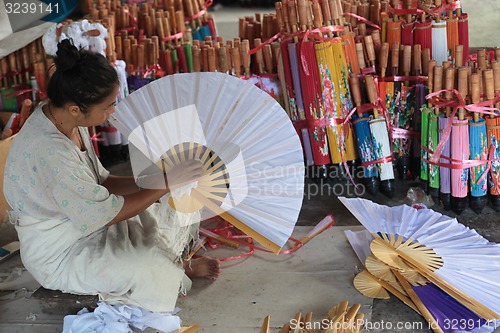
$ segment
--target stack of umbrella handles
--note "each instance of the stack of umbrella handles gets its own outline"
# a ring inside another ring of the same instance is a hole
[[[92,21],[105,24],[109,32],[107,54],[108,59],[112,61],[119,59],[124,60],[127,65],[127,71],[133,75],[142,75],[160,70],[159,65],[166,71],[167,64],[162,63],[167,54],[172,57],[171,53],[178,50],[186,44],[191,44],[194,32],[202,27],[211,18],[206,9],[212,2],[205,3],[199,0],[169,0],[164,2],[161,7],[147,2],[141,3],[121,4],[118,0],[98,1],[88,0],[88,6],[89,16]]]
[[[190,30],[193,26],[200,27],[202,19],[207,19],[202,16],[188,22],[187,27],[179,22],[186,22],[186,18],[195,16],[185,0],[183,6],[189,10],[177,10],[166,1],[165,10],[151,7],[146,3],[141,4],[140,8],[135,4],[115,6],[116,13],[108,8],[105,3],[98,9],[94,6],[90,11],[91,18],[97,22],[103,22],[109,31],[107,54],[109,60],[123,59],[126,63],[128,72],[139,77],[154,76],[158,77],[167,74],[173,74],[179,72],[188,72],[215,71],[237,76],[251,77],[251,57],[249,53],[250,49],[261,44],[260,39],[244,40],[240,38],[226,41],[220,36],[214,41],[210,36],[206,36],[204,41],[192,40]],[[267,43],[257,52],[256,57],[260,75],[266,73],[276,75],[278,49],[273,45],[274,49]],[[255,23],[255,27],[263,27],[255,30],[261,35],[263,33],[274,34],[277,26],[270,16],[265,15],[265,25],[260,24],[260,16]],[[136,33],[142,30],[146,34],[140,35]],[[155,20],[150,19],[155,16]]]
[[[18,111],[23,100],[30,99],[35,103],[44,98],[44,92],[47,84],[46,75],[47,70],[53,63],[52,59],[46,58],[41,37],[26,46],[0,59],[0,90],[4,99],[7,98],[13,99],[13,103],[17,105],[17,109],[8,111]],[[0,109],[7,110],[6,106],[0,104]],[[2,93],[4,91],[9,93]]]

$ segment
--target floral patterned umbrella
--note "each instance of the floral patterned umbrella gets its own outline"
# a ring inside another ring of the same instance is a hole
[[[480,117],[478,113],[474,113],[474,118],[469,121],[469,128],[470,160],[487,160],[488,156],[487,141],[486,123],[484,118]],[[481,164],[481,165],[470,168],[470,184],[471,194],[470,207],[479,215],[486,204],[487,184],[487,179],[483,175],[486,169],[486,164]],[[472,103],[477,104],[480,100],[480,82],[481,78],[479,74],[475,73],[471,75]]]
[[[379,115],[377,107],[373,108],[373,117],[370,121],[370,128],[372,136],[373,146],[373,151],[374,155],[377,160],[383,160],[377,164],[379,170],[381,183],[380,186],[380,191],[390,198],[394,197],[394,173],[392,163],[392,161],[387,159],[392,157],[391,147],[389,139],[387,126],[384,117]],[[377,104],[377,89],[372,75],[365,75],[366,88],[368,93],[369,99],[372,104]]]
[[[465,160],[469,155],[469,132],[468,121],[465,117],[465,110],[461,107],[458,111],[458,118],[454,117],[451,132],[451,158],[458,161]],[[451,207],[454,212],[458,214],[462,213],[466,206],[468,190],[468,182],[469,168],[452,168],[451,173]],[[461,96],[467,96],[468,90],[468,77],[467,68],[463,67],[458,70],[458,90]]]
[[[329,42],[320,42],[314,45],[322,90],[323,104],[325,117],[332,119],[331,124],[327,129],[328,137],[328,141],[332,163],[341,163],[345,161],[351,161],[357,158],[354,144],[354,140],[351,127],[342,125],[344,119],[348,114],[352,108],[352,103],[348,83],[348,72],[341,41]]]
[[[357,142],[358,152],[362,163],[369,163],[375,160],[373,149],[373,142],[370,130],[369,122],[370,118],[368,114],[363,114],[362,112],[358,112],[352,116],[352,122],[354,126],[356,140]],[[378,170],[375,164],[368,164],[363,167],[363,171],[365,183],[368,192],[373,195],[376,195],[379,189],[379,179]],[[356,73],[351,73],[349,80],[351,90],[356,107],[360,107],[362,104],[361,89],[359,79]]]

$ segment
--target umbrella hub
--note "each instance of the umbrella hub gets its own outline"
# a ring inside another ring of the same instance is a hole
[[[201,144],[192,142],[186,142],[173,147],[164,154],[165,159],[169,161],[164,171],[168,173],[170,169],[186,161],[193,160],[199,161],[203,164],[204,172],[200,178],[193,180],[192,184],[188,184],[189,190],[184,192],[180,195],[171,195],[168,201],[169,205],[174,209],[183,213],[192,213],[201,210],[207,204],[199,200],[193,195],[192,191],[195,191],[219,206],[221,205],[228,193],[230,180],[226,166],[218,154],[211,149]]]
[[[424,273],[430,273],[435,271],[443,266],[443,259],[432,249],[412,239],[404,240],[403,236],[395,235],[390,235],[379,233],[374,235],[375,238],[370,245],[373,254],[381,261],[394,268],[407,273],[406,278],[415,279],[415,284],[422,284],[420,274],[416,275],[412,278],[412,273],[420,272]],[[414,264],[418,262],[418,267]]]

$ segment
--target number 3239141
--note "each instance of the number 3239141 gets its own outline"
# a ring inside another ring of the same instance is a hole
[[[39,13],[42,14],[46,14],[59,13],[59,3],[51,4],[53,3],[27,3],[19,2],[13,3],[5,2],[5,6],[7,14],[35,14]]]

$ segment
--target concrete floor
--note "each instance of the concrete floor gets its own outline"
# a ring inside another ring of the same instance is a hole
[[[306,184],[306,195],[299,218],[298,225],[313,225],[323,218],[326,214],[333,214],[337,225],[355,225],[359,224],[337,199],[338,195],[347,195],[348,183],[346,179],[336,179],[321,183],[307,179]],[[83,306],[93,304],[95,298],[68,298],[63,295],[45,294],[41,291],[34,295],[30,295],[30,290],[21,290],[20,293],[25,302],[18,305],[17,314],[27,318],[9,327],[0,324],[0,333],[25,332],[60,332],[61,322],[54,321],[42,328],[34,322],[30,323],[24,312],[33,310],[60,317],[65,314],[74,313]],[[498,46],[500,41],[497,33],[500,29],[500,21],[494,13],[494,8],[499,9],[500,2],[496,0],[462,0],[463,4],[470,16],[471,46]],[[369,331],[374,333],[409,332],[431,332],[420,317],[399,301],[394,298],[388,301],[381,301],[375,300],[373,308],[372,323],[420,323],[424,329],[399,329],[375,328]],[[487,207],[480,216],[468,209],[457,217],[458,221],[471,228],[475,229],[486,238],[494,242],[500,242],[499,216],[491,208]],[[236,36],[237,18],[257,12],[269,12],[269,8],[261,9],[244,9],[229,7],[214,12],[219,34],[227,39]],[[380,195],[376,197],[364,196],[380,203],[390,205],[397,205],[403,203],[409,187],[418,185],[418,183],[407,181],[399,181],[397,185],[396,195],[392,200]],[[0,230],[0,244],[4,244],[17,239],[15,231],[11,225],[1,225]],[[113,173],[122,175],[131,174],[130,165],[126,163],[118,163],[109,168]],[[19,258],[14,257],[0,265],[0,270],[15,262],[19,263]],[[448,215],[455,216],[452,212],[444,212],[440,206],[431,208]],[[0,291],[0,305],[2,300],[8,293]]]
[[[326,180],[307,178],[305,184],[305,195],[302,208],[297,225],[310,226],[315,224],[328,214],[333,214],[337,226],[352,226],[360,224],[336,197],[341,196],[352,196],[354,188],[348,179],[339,177]],[[374,300],[371,319],[372,329],[367,331],[374,333],[429,333],[433,331],[427,328],[427,323],[416,313],[393,296],[390,300]],[[497,213],[490,207],[486,207],[481,215],[474,213],[469,207],[459,216],[450,211],[445,211],[442,206],[432,206],[431,208],[443,214],[456,217],[459,222],[478,231],[482,236],[493,242],[500,243],[500,220]],[[395,196],[391,199],[379,194],[375,197],[367,193],[361,196],[378,203],[393,206],[406,203],[406,195],[410,187],[419,187],[419,181],[401,181],[396,182]],[[131,170],[127,162],[109,168],[112,172],[125,175],[131,175]],[[407,325],[412,328],[388,329],[392,326]],[[338,175],[336,167],[332,168],[331,175]],[[500,328],[494,332],[500,333]],[[377,324],[384,328],[378,328]]]

